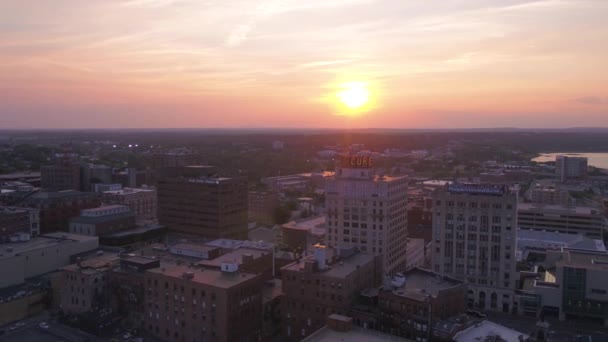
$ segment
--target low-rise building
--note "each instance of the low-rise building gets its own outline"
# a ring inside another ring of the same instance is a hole
[[[155,189],[150,187],[144,188],[125,188],[113,191],[107,191],[102,193],[102,199],[105,203],[128,206],[133,212],[137,221],[140,222],[157,222],[157,194]]]
[[[186,265],[165,264],[161,263],[161,267],[148,270],[145,274],[145,310],[143,326],[147,333],[158,339],[170,341],[253,341],[261,338],[262,316],[262,297],[261,292],[263,284],[261,276],[239,271],[236,264],[225,264],[219,269],[193,268]]]
[[[317,217],[313,217],[292,221],[289,222],[281,226],[282,238],[282,242],[284,246],[292,250],[300,249],[304,250],[321,239],[325,236],[326,228],[325,224],[326,220],[326,216],[319,216]]]
[[[508,328],[499,324],[486,320],[457,333],[454,337],[454,341],[459,342],[482,341],[521,341],[528,337],[527,334],[522,333],[513,329]]]
[[[383,333],[374,330],[366,329],[353,325],[352,318],[342,315],[332,314],[327,319],[327,325],[318,330],[306,338],[301,341],[304,342],[333,342],[337,341],[360,342],[383,342],[387,341],[402,342],[413,341],[396,336]]]
[[[564,251],[562,257],[556,264],[557,283],[560,284],[562,292],[562,306],[560,312],[560,319],[581,318],[590,321],[598,321],[608,328],[608,254],[604,253],[594,253],[574,251]]]
[[[576,201],[569,193],[568,189],[561,189],[557,187],[553,186],[542,186],[538,184],[529,190],[529,199],[532,203],[550,205],[558,205],[562,206],[567,207],[575,206]]]
[[[332,314],[347,314],[353,301],[363,289],[377,286],[381,282],[382,268],[382,257],[350,251],[342,251],[339,256],[330,256],[334,252],[323,245],[316,245],[314,255],[300,259],[296,262],[281,268],[283,292],[285,296],[283,312],[284,316],[282,332],[282,341],[300,341],[325,325],[326,317]]]
[[[39,214],[38,210],[30,208],[8,207],[0,207],[0,242],[26,240],[39,234]]]
[[[27,279],[57,270],[67,265],[71,264],[71,257],[78,254],[97,249],[98,245],[98,237],[71,234],[67,233],[57,232],[42,235],[23,242],[12,242],[2,245],[3,250],[0,256],[0,288],[21,284]]]
[[[606,228],[606,223],[602,212],[598,209],[587,207],[568,207],[553,205],[542,205],[527,203],[519,203],[517,208],[518,228],[552,231],[573,234],[581,233],[592,239],[602,239],[603,232]]]
[[[82,255],[78,257],[76,263],[66,266],[61,269],[61,276],[60,301],[60,308],[64,313],[73,314],[78,314],[88,312],[102,308],[109,307],[111,292],[109,286],[109,279],[111,270],[119,264],[120,259],[117,253],[105,252],[100,250],[90,255]]]
[[[376,328],[387,333],[420,341],[430,341],[434,323],[465,311],[467,304],[467,286],[464,282],[423,269],[413,268],[405,272],[385,279],[382,289],[378,292],[378,302],[379,316]]]
[[[545,231],[522,229],[517,229],[517,247],[516,258],[518,261],[527,260],[531,253],[537,254],[542,254],[549,250],[573,249],[585,251],[606,252],[606,246],[602,240],[595,239],[591,239],[581,234],[570,234],[551,231]]]
[[[68,190],[64,191],[50,192],[38,192],[28,195],[20,200],[16,205],[24,207],[34,208],[39,210],[40,224],[40,233],[44,234],[57,231],[69,231],[69,219],[80,215],[81,210],[99,207],[101,204],[98,194]]]
[[[81,215],[70,219],[69,224],[69,229],[71,233],[88,235],[93,236],[100,236],[135,228],[135,216],[128,206],[120,205],[110,205],[96,208],[86,209],[82,210]]]

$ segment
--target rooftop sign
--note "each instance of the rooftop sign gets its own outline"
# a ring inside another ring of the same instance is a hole
[[[341,166],[345,168],[372,168],[373,166],[373,161],[371,157],[363,156],[343,156],[340,161]]]

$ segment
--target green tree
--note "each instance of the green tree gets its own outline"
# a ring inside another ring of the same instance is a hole
[[[291,210],[286,206],[278,206],[274,211],[274,218],[275,224],[283,224],[288,222],[291,216]]]

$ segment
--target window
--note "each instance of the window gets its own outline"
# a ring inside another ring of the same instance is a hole
[[[607,294],[607,290],[603,289],[591,289],[591,293],[594,294],[598,294],[603,295]]]

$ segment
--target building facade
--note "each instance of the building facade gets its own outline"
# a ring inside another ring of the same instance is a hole
[[[603,239],[603,232],[606,228],[606,222],[602,211],[591,207],[567,207],[555,205],[542,205],[527,203],[520,203],[518,207],[518,223],[520,228],[527,229],[542,230],[573,234],[582,234],[592,239]]]
[[[181,170],[173,170],[160,179],[158,185],[158,214],[160,223],[167,226],[169,230],[181,233],[198,235],[209,238],[228,238],[247,239],[247,183],[245,179],[237,178],[223,178],[216,175],[214,168],[200,167],[188,167]]]
[[[101,204],[98,194],[68,190],[65,191],[49,192],[37,192],[27,197],[19,202],[19,206],[33,208],[39,210],[40,226],[40,234],[43,234],[58,231],[69,231],[69,219],[80,215],[81,210],[99,207]]]
[[[375,174],[373,163],[371,157],[343,157],[334,177],[327,179],[325,188],[327,215],[326,225],[327,229],[327,237],[326,242],[331,248],[344,249],[356,248],[363,252],[383,256],[383,268],[385,272],[392,274],[405,270],[406,266],[407,222],[407,177],[392,177]]]
[[[492,310],[510,312],[513,308],[513,295],[516,279],[516,268],[517,192],[503,186],[471,184],[451,184],[434,192],[433,245],[432,264],[435,272],[469,283],[469,305]]]
[[[281,269],[283,292],[285,296],[283,310],[282,341],[299,341],[323,327],[328,316],[332,314],[347,314],[354,300],[363,289],[377,286],[381,283],[382,267],[381,258],[370,254],[354,253],[337,258],[331,257],[330,252],[325,246],[316,245],[314,255],[302,259]]]
[[[575,157],[562,155],[556,156],[556,175],[557,179],[561,182],[565,182],[569,180],[579,180],[585,178],[587,175],[588,159],[584,157]]]
[[[43,190],[50,191],[73,190],[81,190],[81,179],[80,166],[69,161],[62,160],[53,165],[41,166],[41,186]]]
[[[69,232],[76,234],[80,234],[94,236],[99,236],[124,231],[135,227],[135,216],[128,206],[120,205],[110,205],[96,208],[86,209],[82,210],[80,215],[69,220]]]
[[[175,265],[161,264],[161,267],[148,270],[145,274],[145,310],[143,327],[151,335],[164,341],[217,341],[221,342],[236,341],[258,341],[261,336],[262,288],[263,284],[261,276],[238,271],[238,265],[224,264],[221,269],[197,269],[184,265]]]
[[[61,288],[59,289],[60,297],[60,308],[64,313],[77,314],[88,312],[102,308],[109,307],[111,293],[109,287],[109,282],[111,270],[119,264],[119,258],[116,253],[106,253],[99,251],[85,261],[79,258],[75,264],[68,265],[61,269]]]
[[[248,194],[248,217],[249,221],[254,221],[254,222],[266,225],[271,225],[275,223],[275,211],[280,205],[278,193],[271,191],[250,191]]]
[[[9,207],[0,207],[0,242],[6,242],[18,239],[16,240],[37,236],[39,233],[39,214],[38,210],[29,208]]]
[[[107,191],[102,193],[102,199],[105,203],[123,205],[127,206],[134,212],[137,222],[157,222],[157,193],[155,188],[124,188],[123,189],[112,191]]]
[[[422,342],[427,342],[431,341],[432,330],[435,323],[439,321],[464,312],[467,305],[467,286],[464,282],[423,269],[413,268],[392,278],[385,279],[382,289],[378,292],[378,307],[379,315],[375,329],[394,335]]]
[[[605,253],[588,253],[577,251],[567,251],[560,260],[556,263],[557,273],[557,278],[560,282],[561,290],[561,303],[560,320],[577,319],[592,320],[601,323],[604,327],[608,327],[608,255]]]
[[[81,191],[94,191],[95,184],[108,184],[112,183],[113,171],[111,167],[104,165],[98,165],[87,163],[81,165],[80,169],[81,179]]]
[[[70,258],[75,255],[97,249],[99,245],[97,237],[84,236],[58,232],[39,236],[27,241],[14,242],[3,245],[4,251],[0,257],[0,288],[12,286],[23,283],[26,279],[42,275],[54,271],[72,263]]]

